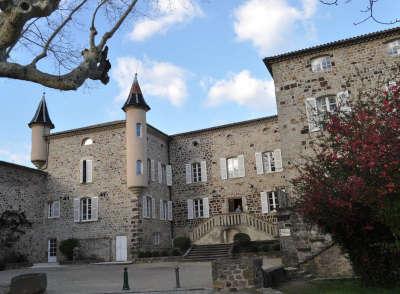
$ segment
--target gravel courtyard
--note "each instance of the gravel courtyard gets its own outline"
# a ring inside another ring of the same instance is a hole
[[[129,279],[129,284],[132,291],[148,293],[152,290],[154,291],[175,289],[175,270],[176,263],[155,263],[151,264],[109,265],[73,265],[53,267],[33,268],[14,270],[0,271],[0,287],[9,284],[12,277],[23,273],[42,272],[47,273],[48,284],[47,293],[51,294],[55,293],[59,294],[102,293],[117,293],[121,292],[123,281],[123,271],[124,267],[128,267]],[[211,263],[207,262],[194,262],[186,263],[179,263],[180,273],[181,287],[185,289],[197,289],[201,288],[212,289],[211,267]],[[197,290],[189,293],[209,293],[209,290],[203,291]],[[177,293],[184,293],[189,291],[180,291]]]

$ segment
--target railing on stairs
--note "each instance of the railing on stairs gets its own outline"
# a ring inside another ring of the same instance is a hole
[[[276,216],[271,216],[267,218],[262,218],[256,215],[251,214],[247,213],[229,213],[225,214],[219,214],[215,215],[204,221],[200,222],[195,225],[190,233],[190,237],[192,241],[196,241],[208,233],[216,227],[220,227],[227,228],[232,226],[243,225],[249,226],[259,231],[263,232],[267,235],[274,237],[278,236],[277,220]]]

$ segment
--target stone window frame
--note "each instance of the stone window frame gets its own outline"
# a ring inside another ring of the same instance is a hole
[[[389,41],[385,43],[386,47],[386,51],[388,55],[392,57],[396,57],[400,56],[400,38],[396,38],[396,39],[389,40]]]
[[[329,72],[332,70],[333,66],[332,58],[331,55],[327,54],[325,54],[323,55],[315,56],[310,59],[310,63],[311,71],[314,73],[320,73]]]
[[[142,123],[138,122],[139,123],[136,123],[135,131],[136,137],[142,138],[143,134],[143,130]]]
[[[275,163],[275,155],[273,150],[270,150],[262,152],[262,159],[263,169],[267,174],[269,170],[272,173],[277,171]]]
[[[83,197],[81,198],[80,199],[80,218],[81,222],[87,222],[92,221],[93,215],[92,198],[90,197]],[[86,212],[86,216],[84,218],[84,212]],[[86,208],[86,209],[83,208],[87,207]],[[86,201],[86,205],[85,203]]]
[[[146,214],[143,214],[143,218],[148,219],[152,219],[153,217],[153,197],[149,195],[144,195],[144,196],[146,203]]]
[[[60,200],[51,200],[53,201],[48,201],[48,213],[47,215],[49,219],[58,218],[60,218],[61,204]],[[58,210],[56,210],[54,206],[57,204],[58,202]],[[54,213],[57,212],[59,213]]]

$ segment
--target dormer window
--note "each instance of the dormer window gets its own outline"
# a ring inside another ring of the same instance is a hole
[[[330,56],[321,56],[323,57],[318,57],[311,60],[311,66],[312,72],[327,72],[331,70],[332,66],[332,64]]]
[[[400,54],[400,38],[399,40],[395,40],[390,42],[387,44],[388,48],[388,54],[391,56],[399,56]]]
[[[82,145],[83,146],[85,146],[93,144],[93,140],[90,138],[85,138],[84,140],[83,138]]]

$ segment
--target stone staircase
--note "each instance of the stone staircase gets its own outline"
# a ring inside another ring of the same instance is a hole
[[[194,245],[190,250],[184,257],[185,262],[186,261],[211,261],[220,258],[225,258],[229,257],[230,252],[231,244],[214,244],[212,245]]]

